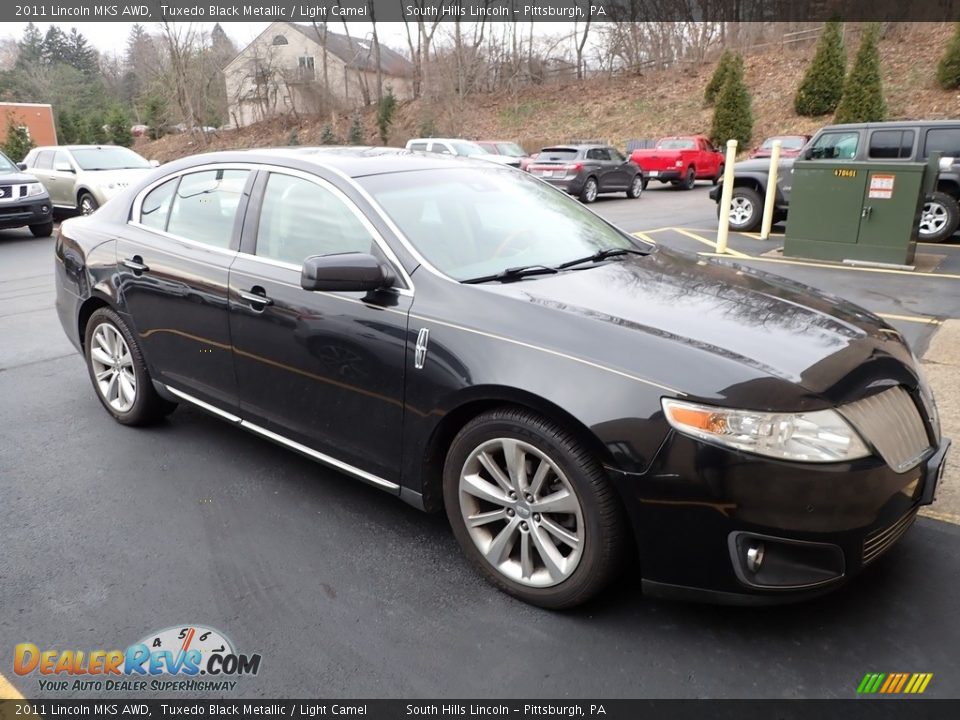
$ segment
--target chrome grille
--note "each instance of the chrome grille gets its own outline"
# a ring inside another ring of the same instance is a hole
[[[902,473],[915,466],[929,450],[930,444],[924,422],[912,397],[903,387],[897,386],[867,398],[841,406],[838,410],[874,448],[888,465],[897,472]]]
[[[893,524],[887,527],[872,532],[864,541],[862,559],[863,564],[867,564],[878,557],[900,539],[913,523],[919,508],[914,507]]]

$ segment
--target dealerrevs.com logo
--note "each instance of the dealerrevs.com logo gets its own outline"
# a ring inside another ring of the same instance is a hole
[[[32,643],[16,644],[14,656],[14,672],[19,676],[38,675],[39,690],[49,692],[67,691],[140,692],[148,690],[164,692],[200,692],[231,691],[235,689],[238,677],[256,675],[260,670],[261,654],[239,654],[226,636],[215,629],[198,625],[186,625],[165,629],[147,636],[123,650],[103,650],[43,649]]]

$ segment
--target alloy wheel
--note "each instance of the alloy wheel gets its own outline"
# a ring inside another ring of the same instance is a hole
[[[92,344],[90,355],[96,387],[103,398],[115,411],[122,413],[128,412],[135,403],[137,394],[137,383],[132,354],[120,331],[112,324],[104,322],[97,326],[92,335]]]
[[[731,201],[729,220],[732,225],[741,226],[746,225],[752,217],[754,212],[754,206],[750,199],[740,196],[734,196]]]
[[[587,180],[586,190],[585,195],[588,202],[592,202],[596,199],[598,191],[596,181],[592,180]]]
[[[642,192],[643,188],[643,182],[642,177],[638,175],[634,179],[632,183],[631,190],[631,195],[635,198],[640,196]]]
[[[459,486],[459,506],[469,536],[488,563],[505,577],[529,587],[548,587],[560,584],[574,573],[581,559],[584,545],[584,520],[581,505],[573,486],[556,462],[531,444],[512,438],[495,438],[481,444],[469,454],[460,473]]]
[[[82,216],[88,216],[92,214],[96,211],[97,207],[94,201],[88,196],[84,196],[81,202],[80,208]]]
[[[934,235],[943,230],[949,218],[948,211],[942,204],[931,201],[926,201],[923,206],[919,228],[920,235],[925,236]]]

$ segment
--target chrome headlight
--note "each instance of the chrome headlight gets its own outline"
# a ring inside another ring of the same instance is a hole
[[[46,193],[46,190],[42,183],[38,182],[31,182],[26,185],[26,197],[38,196]]]
[[[702,405],[666,398],[661,401],[664,413],[671,426],[679,432],[713,443],[756,454],[785,460],[818,463],[841,462],[869,456],[871,452],[859,435],[840,414],[832,409],[799,413],[774,413],[731,409]]]

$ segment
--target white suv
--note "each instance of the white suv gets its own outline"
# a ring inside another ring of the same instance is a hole
[[[429,152],[465,157],[473,157],[516,168],[520,168],[520,158],[511,156],[490,153],[474,142],[462,139],[440,138],[416,138],[408,141],[405,146],[406,150]]]

